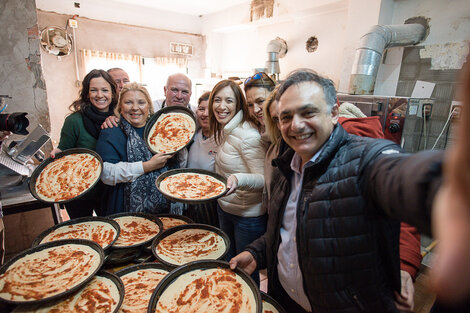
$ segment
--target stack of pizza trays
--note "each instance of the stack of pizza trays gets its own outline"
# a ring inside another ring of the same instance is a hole
[[[103,308],[102,312],[118,312],[124,297],[124,287],[120,279],[115,275],[100,271],[104,261],[105,253],[102,247],[93,241],[81,239],[61,239],[40,244],[24,251],[11,259],[0,268],[0,301],[9,304],[8,311],[14,308],[14,312],[68,312],[89,311],[98,312]]]
[[[163,264],[151,263],[143,263],[137,265],[131,266],[116,272],[116,275],[120,277],[125,287],[125,295],[123,303],[120,310],[120,313],[143,313],[147,312],[151,296],[157,286],[163,278],[169,274],[172,268]]]
[[[140,257],[143,252],[145,255],[145,247],[151,244],[158,234],[163,231],[163,225],[159,218],[152,214],[133,212],[128,212],[124,213],[118,213],[107,217],[119,224],[121,230],[118,238],[112,245],[110,254],[106,260],[106,266],[113,266],[127,264],[135,260]],[[149,257],[151,255],[147,253]]]
[[[190,224],[195,223],[190,218],[182,215],[162,213],[154,215],[161,221],[163,226],[163,230],[161,231],[164,231],[176,226]],[[150,255],[152,258],[147,258],[146,261],[152,260],[153,257],[154,258],[152,251],[152,245],[151,243],[143,247],[143,251]]]
[[[163,108],[151,116],[145,127],[143,137],[150,151],[155,154],[161,153],[168,154],[172,154],[177,152],[186,147],[193,139],[196,132],[196,119],[192,111],[187,108],[179,106],[172,106]]]
[[[74,148],[60,152],[53,158],[49,158],[43,161],[32,173],[29,183],[29,188],[32,195],[39,200],[48,203],[64,203],[81,198],[90,191],[98,183],[103,167],[103,163],[101,157],[94,151],[82,148]]]

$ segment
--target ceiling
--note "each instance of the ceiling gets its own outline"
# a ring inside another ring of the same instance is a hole
[[[250,2],[250,0],[169,0],[109,0],[107,1],[126,4],[127,5],[138,6],[146,8],[151,8],[183,14],[193,15],[195,16],[211,14],[241,4]],[[80,2],[80,0],[76,0],[76,2]]]

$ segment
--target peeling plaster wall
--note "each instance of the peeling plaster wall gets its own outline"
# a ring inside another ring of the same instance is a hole
[[[201,35],[164,30],[93,20],[86,18],[77,18],[79,27],[76,31],[77,51],[85,49],[141,55],[145,57],[170,56],[169,50],[170,42],[178,42],[189,43],[193,45],[194,55],[188,59],[189,77],[200,77],[205,55],[204,41]],[[50,107],[52,126],[52,138],[58,143],[62,126],[66,115],[70,113],[68,107],[78,96],[79,89],[75,84],[76,78],[73,54],[58,59],[57,57],[41,51],[43,62],[43,67]],[[40,30],[49,25],[66,26],[66,20],[72,16],[37,10]],[[82,80],[84,74],[80,73]]]
[[[400,24],[410,17],[421,16],[428,18],[429,20],[430,31],[428,37],[419,45],[425,47],[420,52],[420,58],[431,58],[431,69],[436,70],[447,70],[460,69],[468,52],[468,42],[470,38],[470,1],[466,0],[440,1],[442,0],[401,0],[396,3],[392,21],[396,24]]]
[[[12,99],[7,99],[8,107],[6,112],[27,112],[30,123],[28,130],[31,131],[40,123],[46,130],[50,130],[49,110],[47,106],[45,85],[42,74],[35,0],[2,0],[0,4],[0,54],[0,94],[12,96]]]

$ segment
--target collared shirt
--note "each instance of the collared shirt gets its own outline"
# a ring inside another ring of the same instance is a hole
[[[323,149],[324,145],[303,167],[300,172],[301,160],[299,155],[295,153],[290,165],[293,172],[291,180],[291,192],[287,202],[281,225],[280,233],[281,241],[278,252],[278,265],[277,265],[279,280],[282,286],[290,297],[307,311],[312,312],[311,306],[303,288],[303,281],[298,259],[297,245],[296,240],[297,218],[297,207],[301,190],[305,168],[314,163]]]

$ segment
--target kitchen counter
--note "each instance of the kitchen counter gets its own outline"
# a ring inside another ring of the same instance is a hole
[[[25,180],[19,185],[0,188],[0,200],[2,204],[3,214],[8,215],[18,213],[26,212],[38,209],[49,207],[51,208],[51,212],[55,225],[62,221],[59,212],[59,205],[47,203],[40,201],[33,197],[29,190],[27,180]]]

